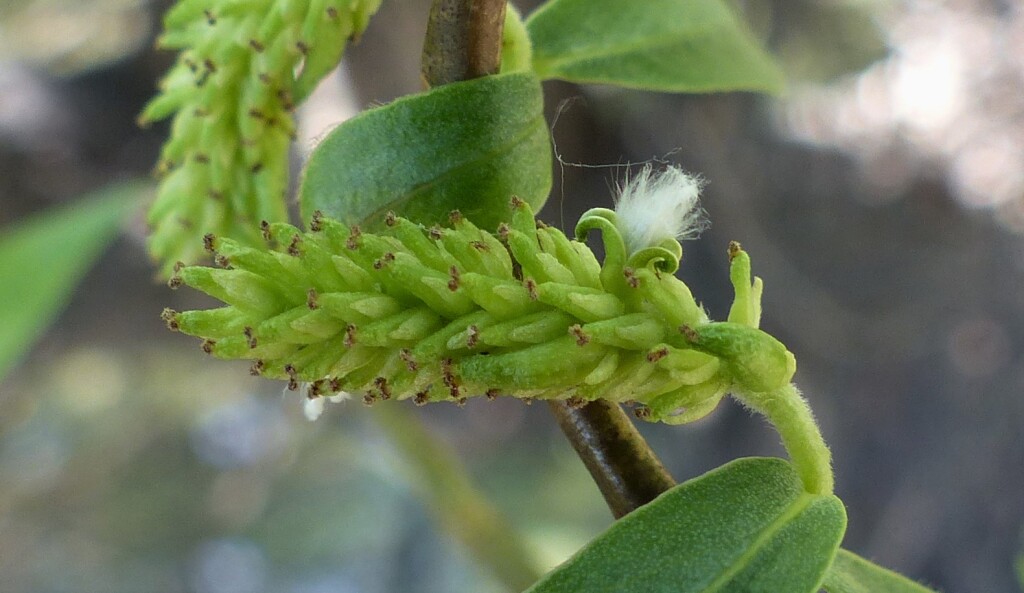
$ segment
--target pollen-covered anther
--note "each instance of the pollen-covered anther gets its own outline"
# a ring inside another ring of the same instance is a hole
[[[442,239],[442,230],[439,226],[435,225],[429,229],[428,234],[429,238],[435,241]]]
[[[509,238],[510,228],[507,223],[501,223],[497,229],[497,235],[499,239],[502,243],[507,243]]]
[[[321,232],[323,228],[323,222],[324,216],[322,210],[314,210],[309,227],[311,232]]]
[[[250,375],[255,376],[261,376],[265,369],[265,362],[261,359],[257,359],[251,364],[249,371]]]
[[[527,290],[528,295],[530,299],[535,301],[538,299],[537,284],[532,278],[528,278],[525,282],[525,287]]]
[[[207,354],[212,354],[215,344],[216,346],[216,341],[211,339],[205,339],[201,344],[201,349]]]
[[[343,340],[343,344],[346,348],[350,348],[354,346],[356,342],[356,338],[357,328],[354,324],[347,324],[345,332],[345,336]]]
[[[471,349],[476,347],[479,342],[479,328],[475,325],[470,325],[467,329],[467,338],[466,342],[467,348]]]
[[[318,294],[315,288],[310,288],[307,292],[307,307],[311,310],[315,310],[319,308],[318,301]]]
[[[346,242],[346,247],[351,250],[355,250],[360,247],[362,234],[360,227],[357,225],[353,225],[350,230],[350,235]]]
[[[521,398],[524,404],[530,407],[533,403],[533,398],[529,397],[524,397],[526,398]]]
[[[409,371],[414,373],[418,371],[418,365],[415,360],[410,349],[403,349],[399,352],[399,356],[402,361],[405,362],[406,366]]]
[[[485,395],[488,401],[492,401],[496,400],[499,396],[499,390],[494,388],[486,390]]]
[[[450,291],[457,291],[460,285],[460,273],[457,267],[455,265],[451,266],[449,271],[450,279],[447,285]]]
[[[333,393],[337,393],[341,391],[342,383],[341,378],[337,377],[331,377],[328,382],[329,390]]]
[[[214,261],[217,266],[227,269],[231,268],[230,258],[222,255],[217,255],[214,257]]]
[[[454,402],[457,406],[461,408],[465,406],[468,400],[468,398],[464,397],[459,397]]]
[[[689,342],[694,343],[699,342],[699,334],[693,328],[689,326],[684,324],[679,327],[679,331]]]
[[[574,324],[568,328],[568,334],[574,337],[578,346],[585,346],[590,342],[590,338],[584,331],[580,324]]]
[[[460,224],[464,221],[464,217],[460,210],[456,209],[457,210],[452,210],[449,214],[449,221],[452,226],[456,226]]]
[[[262,236],[265,241],[269,242],[273,241],[270,223],[263,219],[260,223],[260,228]]]
[[[374,385],[380,393],[380,398],[385,401],[391,399],[392,395],[392,390],[385,377],[377,377],[374,381]]]
[[[634,408],[633,413],[637,418],[642,420],[646,420],[650,418],[652,413],[650,408],[645,405],[641,405]]]
[[[397,217],[394,211],[388,211],[385,216],[384,221],[386,226],[393,227],[397,222]]]
[[[516,209],[524,207],[526,204],[522,199],[515,195],[513,195],[510,200],[511,206]]]
[[[363,404],[366,406],[372,406],[377,400],[377,395],[371,392],[366,392],[363,397]]]
[[[214,244],[215,246],[216,238],[213,233],[208,233],[204,235],[203,240],[204,249],[209,253],[213,253],[215,249]]]
[[[168,328],[173,331],[179,331],[179,324],[177,319],[178,313],[172,309],[166,307],[161,314],[161,318],[166,324]]]
[[[742,247],[740,243],[736,241],[730,241],[727,251],[728,257],[730,262],[742,251]]]
[[[383,268],[387,265],[395,260],[395,254],[391,252],[386,252],[382,257],[376,260],[373,264],[374,269],[379,270]]]
[[[566,405],[572,409],[580,409],[586,406],[588,402],[584,398],[580,396],[571,396],[565,400]]]
[[[254,329],[250,326],[246,326],[243,330],[243,334],[247,341],[247,344],[250,349],[254,349],[258,346],[258,341],[254,334]]]
[[[301,255],[301,251],[300,248],[302,240],[300,235],[296,234],[292,238],[287,249],[287,252],[290,256],[297,257]]]
[[[421,391],[416,393],[413,399],[414,404],[418,406],[426,405],[429,401],[429,396],[427,391]]]
[[[549,225],[545,222],[538,218],[535,218],[535,224],[538,229],[544,229],[549,228]]]
[[[649,351],[646,356],[647,361],[651,363],[655,363],[661,360],[666,357],[669,353],[667,347],[662,347],[657,349]]]
[[[623,270],[623,274],[626,280],[627,285],[633,288],[638,288],[640,284],[639,279],[637,278],[633,269],[629,267],[625,267]]]
[[[323,388],[325,381],[321,379],[310,383],[307,389],[307,397],[311,399],[324,395]]]

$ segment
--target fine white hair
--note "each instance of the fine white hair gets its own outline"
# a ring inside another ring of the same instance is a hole
[[[340,403],[349,399],[353,396],[349,393],[343,391],[329,396],[318,396],[311,398],[306,397],[302,409],[307,420],[314,421],[318,419],[324,411],[325,404],[328,400],[332,403]]]
[[[709,226],[706,214],[699,204],[699,196],[704,183],[700,177],[688,174],[680,168],[670,165],[661,171],[654,171],[652,164],[647,164],[633,178],[628,178],[619,188],[616,206],[620,227],[627,249],[630,254],[668,239],[694,239]]]

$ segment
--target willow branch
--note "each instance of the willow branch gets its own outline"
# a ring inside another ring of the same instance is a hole
[[[500,66],[503,29],[506,9],[506,0],[435,0],[430,12],[422,59],[422,73],[425,83],[432,87],[497,73]]]

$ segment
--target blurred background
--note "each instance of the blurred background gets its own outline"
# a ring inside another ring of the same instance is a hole
[[[562,164],[542,219],[569,228],[587,207],[611,204],[610,189],[627,169],[579,167],[665,159],[707,178],[704,203],[713,225],[700,240],[687,243],[681,274],[714,317],[725,317],[730,297],[725,250],[729,239],[741,240],[766,283],[764,326],[797,353],[798,377],[835,455],[839,495],[849,507],[846,547],[948,592],[1019,592],[1014,570],[1024,524],[1024,25],[1024,7],[1014,0],[752,0],[736,4],[784,65],[791,84],[785,96],[773,98],[741,93],[685,97],[547,82],[548,112]],[[507,589],[465,552],[423,503],[414,467],[395,449],[369,409],[354,403],[331,406],[315,424],[304,420],[299,399],[279,384],[249,377],[246,364],[213,363],[191,339],[165,331],[160,310],[205,307],[209,302],[154,281],[138,217],[87,276],[54,326],[0,383],[0,590],[5,592],[304,593],[498,593]],[[23,219],[118,181],[148,176],[168,128],[138,129],[133,122],[174,55],[151,49],[167,2],[138,0],[5,0],[0,6],[0,234]],[[610,513],[545,407],[504,400],[415,410],[528,542],[538,568],[551,568],[609,525]],[[328,127],[368,106],[419,90],[419,57],[429,0],[387,0],[361,41],[303,109],[296,166]],[[641,426],[677,480],[688,479],[739,456],[782,454],[775,433],[728,400],[710,417],[687,427]]]

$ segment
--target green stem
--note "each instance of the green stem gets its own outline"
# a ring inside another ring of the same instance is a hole
[[[481,565],[485,566],[512,591],[522,591],[539,579],[541,574],[522,537],[503,515],[473,486],[466,470],[448,446],[431,433],[408,408],[397,405],[383,405],[372,408],[379,426],[387,433],[389,443],[393,445],[405,461],[410,480],[421,493],[426,505],[435,516],[436,522],[471,553]]]
[[[789,384],[775,391],[760,393],[733,393],[735,397],[745,405],[765,416],[781,436],[784,445],[804,485],[806,491],[813,494],[831,494],[834,487],[834,478],[831,466],[831,456],[813,416],[810,408],[794,384]]]

